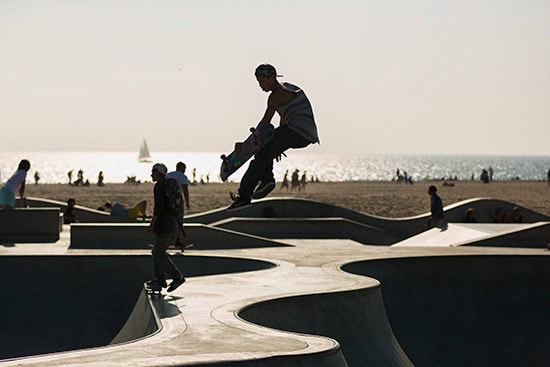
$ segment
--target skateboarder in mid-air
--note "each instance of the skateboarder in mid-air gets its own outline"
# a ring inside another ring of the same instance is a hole
[[[255,75],[261,89],[266,92],[271,92],[268,98],[266,110],[263,117],[257,126],[270,123],[276,111],[280,116],[280,124],[275,130],[273,138],[258,151],[241,180],[240,186],[237,192],[238,194],[233,203],[226,210],[230,211],[250,206],[251,199],[259,199],[268,195],[276,186],[273,171],[273,159],[278,160],[283,153],[290,148],[303,148],[311,144],[320,142],[311,105],[306,95],[298,86],[284,82],[280,83],[276,78],[282,76],[277,74],[275,67],[269,64],[260,64],[255,71]]]

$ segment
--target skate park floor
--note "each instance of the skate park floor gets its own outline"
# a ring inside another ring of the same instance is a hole
[[[344,237],[345,233],[334,238],[277,238],[273,246],[202,249],[198,245],[182,254],[172,250],[174,260],[188,280],[174,292],[158,298],[147,296],[142,283],[152,277],[150,251],[143,249],[71,249],[70,244],[70,227],[65,225],[56,243],[13,243],[0,246],[0,264],[4,293],[0,304],[5,316],[0,341],[0,366],[187,366],[289,366],[542,365],[545,360],[545,346],[550,330],[548,321],[550,273],[550,253],[543,244],[549,235],[547,222],[498,227],[482,224],[475,226],[449,223],[447,231],[435,229],[420,232],[389,245],[369,244]],[[534,240],[523,232],[535,231],[535,245],[525,246]],[[521,245],[513,248],[513,238],[517,238]]]

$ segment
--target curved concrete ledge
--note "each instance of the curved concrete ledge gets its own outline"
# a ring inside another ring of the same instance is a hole
[[[267,301],[250,305],[239,312],[239,316],[249,321],[272,328],[285,330],[294,332],[328,336],[335,339],[342,345],[342,349],[346,362],[351,366],[413,366],[395,338],[387,319],[379,286],[348,291],[320,294],[299,296]]]
[[[368,226],[390,233],[403,239],[423,231],[430,214],[426,213],[411,217],[399,218],[386,218],[357,212],[338,206],[304,199],[280,198],[268,198],[256,201],[251,207],[230,213],[222,208],[203,213],[185,216],[186,223],[195,223],[210,224],[226,220],[233,217],[242,218],[342,218],[348,221]],[[445,207],[445,214],[447,222],[461,222],[466,210],[470,207],[476,209],[476,217],[480,223],[492,223],[491,214],[499,207],[510,213],[515,206],[521,208],[525,224],[543,221],[550,221],[550,217],[512,203],[498,199],[484,198],[474,198],[450,205]],[[112,216],[108,213],[76,205],[77,215],[83,223],[140,223],[134,219]],[[57,201],[38,198],[27,198],[27,204],[33,207],[58,207],[63,213],[67,204]]]
[[[385,306],[390,323],[399,342],[415,365],[461,366],[517,366],[524,365],[535,366],[545,364],[548,356],[546,349],[547,339],[550,334],[550,323],[546,323],[550,298],[550,261],[549,256],[442,256],[364,261],[348,264],[342,268],[352,273],[373,277],[381,281]]]
[[[149,299],[145,289],[143,289],[132,311],[121,330],[117,334],[109,344],[117,344],[130,342],[134,342],[142,338],[153,335],[162,328],[162,323]]]
[[[229,213],[223,208],[200,214],[186,216],[186,222],[212,224],[232,217],[245,218],[341,218],[385,231],[403,239],[423,231],[428,220],[429,213],[422,214],[417,216],[402,218],[386,218],[360,213],[341,207],[309,200],[292,198],[269,198],[256,201],[251,207]],[[477,198],[464,201],[445,207],[445,214],[447,222],[461,222],[467,209],[472,206],[476,211],[476,215],[480,223],[492,223],[491,214],[497,207],[501,207],[506,211],[510,212],[516,206],[521,208],[525,223],[533,223],[541,221],[550,221],[550,217],[543,215],[509,202],[496,199],[482,198]]]
[[[461,222],[468,208],[474,208],[476,212],[476,217],[479,223],[493,223],[492,214],[496,209],[500,207],[507,213],[511,213],[515,207],[520,208],[525,223],[533,223],[541,221],[550,221],[550,217],[531,210],[522,206],[507,201],[491,198],[472,198],[474,199],[465,200],[445,207],[445,215],[448,222]]]

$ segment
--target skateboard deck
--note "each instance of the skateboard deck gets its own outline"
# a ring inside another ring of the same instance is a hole
[[[246,162],[274,136],[274,127],[270,124],[260,125],[259,129],[251,128],[250,130],[251,134],[242,142],[237,142],[233,151],[227,155],[221,155],[222,162],[220,170],[220,178],[225,182],[229,176],[239,169]]]
[[[157,297],[159,298],[163,296],[161,290],[155,290],[146,288],[146,290],[147,294],[153,297]]]
[[[147,284],[147,283],[144,285],[144,289],[145,289],[147,294],[153,297],[161,297],[162,295],[162,288],[158,287],[153,287]]]
[[[170,245],[167,250],[172,250],[176,251],[176,255],[178,250],[182,255],[185,251],[186,250],[191,248],[195,246],[194,245],[193,243],[189,243],[181,246],[175,245]],[[147,245],[151,248],[152,248],[155,246],[152,244]],[[170,252],[168,253],[172,254],[172,252]]]

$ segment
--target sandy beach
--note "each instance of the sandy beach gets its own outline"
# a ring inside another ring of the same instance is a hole
[[[305,190],[299,191],[280,190],[280,182],[269,197],[298,197],[337,205],[361,212],[391,218],[407,217],[429,212],[429,197],[427,193],[428,186],[436,185],[445,206],[467,199],[481,197],[499,199],[509,201],[546,215],[550,215],[550,185],[543,181],[494,181],[488,184],[484,184],[478,181],[453,181],[454,186],[444,186],[442,181],[420,181],[412,185],[398,184],[394,182],[334,182],[308,183]],[[104,186],[76,187],[65,184],[37,184],[27,183],[25,196],[44,198],[66,202],[69,197],[74,197],[79,205],[96,209],[108,200],[122,203],[127,206],[146,198],[149,204],[148,211],[151,214],[153,205],[152,183],[143,183],[134,186],[123,184],[108,184]],[[189,186],[191,208],[185,214],[198,213],[228,206],[230,202],[228,193],[237,189],[238,183],[211,183]]]

